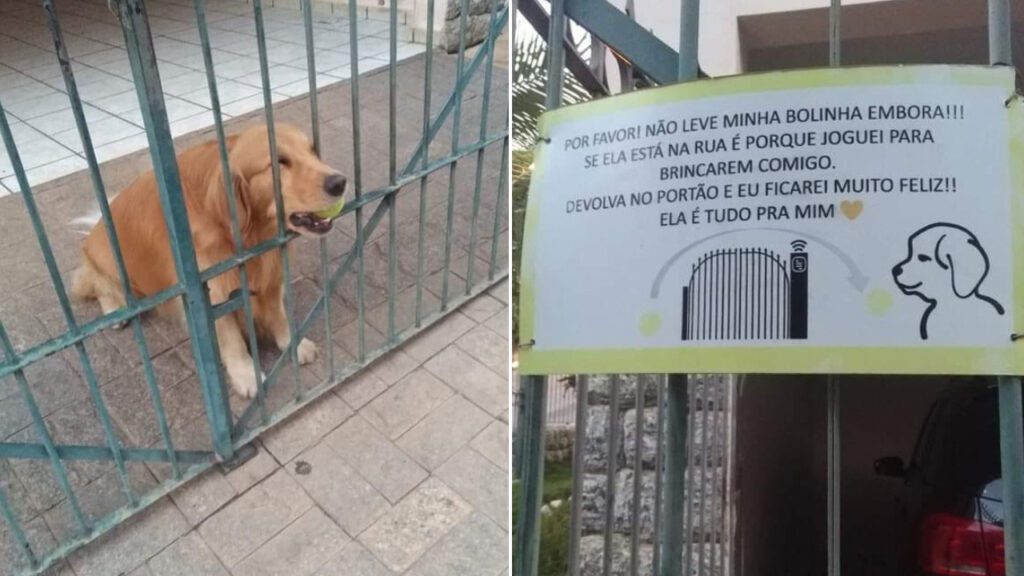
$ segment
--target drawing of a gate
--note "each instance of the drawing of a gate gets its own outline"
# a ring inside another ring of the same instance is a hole
[[[783,257],[770,250],[762,248],[742,248],[715,250],[705,254],[693,265],[688,284],[682,287],[682,341],[693,341],[806,339],[808,320],[808,255],[803,241],[795,241],[787,262]]]

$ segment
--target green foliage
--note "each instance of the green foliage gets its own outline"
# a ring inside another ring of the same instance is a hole
[[[546,463],[545,468],[544,494],[543,501],[547,504],[555,500],[562,500],[561,506],[552,509],[550,514],[543,514],[541,519],[540,551],[538,576],[566,576],[568,569],[568,555],[570,540],[571,516],[571,505],[568,499],[571,493],[572,466],[568,463]],[[518,521],[521,510],[521,490],[520,481],[515,481],[512,487],[512,502],[513,542],[516,542]],[[513,564],[517,564],[519,559],[513,556]]]

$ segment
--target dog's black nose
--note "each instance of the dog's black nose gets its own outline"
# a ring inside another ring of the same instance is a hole
[[[892,271],[894,276],[899,276],[903,273],[903,269],[901,265],[898,265],[894,267]]]
[[[328,195],[336,197],[342,196],[345,190],[346,178],[340,174],[331,174],[325,178],[323,186],[324,190]]]

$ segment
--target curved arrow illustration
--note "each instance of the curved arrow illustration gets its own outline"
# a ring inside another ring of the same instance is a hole
[[[659,294],[661,285],[670,268],[683,256],[693,248],[712,239],[725,235],[749,231],[769,231],[790,233],[813,241],[823,246],[841,260],[848,270],[849,274],[846,279],[858,292],[863,292],[869,282],[870,278],[862,272],[853,259],[837,246],[819,237],[790,229],[770,227],[758,227],[719,232],[698,240],[684,247],[675,253],[661,268],[655,278],[651,291],[651,298],[657,298]]]

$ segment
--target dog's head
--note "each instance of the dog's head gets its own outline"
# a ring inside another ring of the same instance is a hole
[[[335,206],[345,192],[346,178],[338,170],[324,163],[317,155],[309,138],[297,127],[282,123],[275,123],[275,135],[285,220],[289,228],[302,234],[320,236],[332,228],[332,221],[314,214]],[[267,128],[263,125],[248,130],[239,135],[231,147],[229,159],[237,192],[248,218],[268,217],[272,222],[276,217],[271,154]]]
[[[927,301],[935,301],[952,297],[963,299],[974,295],[989,271],[988,257],[975,235],[961,226],[945,223],[935,223],[915,232],[908,240],[908,256],[893,268],[892,272],[895,282],[903,293],[917,296]]]

